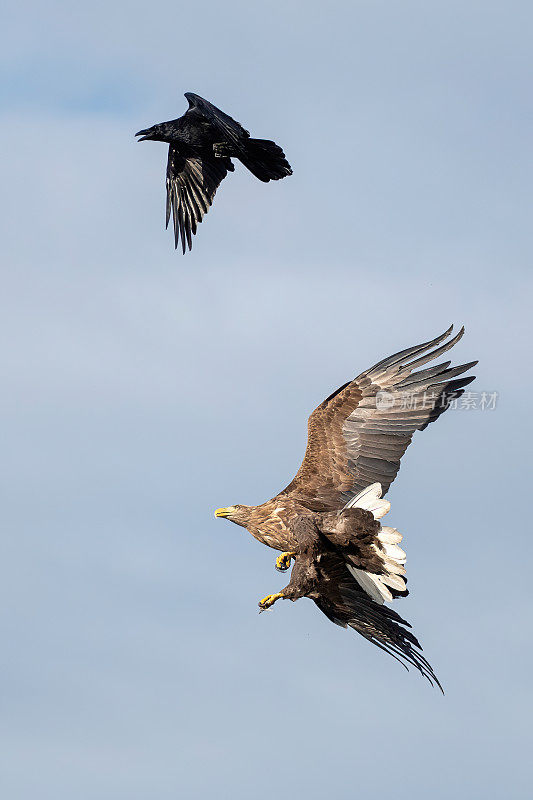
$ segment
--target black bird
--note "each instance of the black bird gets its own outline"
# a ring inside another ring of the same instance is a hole
[[[230,157],[238,158],[260,181],[278,180],[293,173],[281,148],[274,141],[250,138],[250,134],[239,123],[212,104],[194,93],[188,92],[184,94],[190,106],[183,116],[174,120],[157,124],[134,135],[142,137],[137,141],[150,140],[169,142],[166,182],[167,197],[166,206],[166,223],[167,229],[172,211],[176,249],[180,238],[184,255],[187,247],[192,250],[192,234],[196,234],[197,226],[208,211],[220,182],[235,169]]]

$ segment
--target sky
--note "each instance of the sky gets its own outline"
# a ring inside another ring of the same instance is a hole
[[[527,493],[531,376],[531,4],[524,2],[338,2],[202,3],[109,1],[80,4],[8,1],[0,51],[2,293],[0,297],[1,424],[0,781],[9,800],[168,800],[308,798],[392,795],[398,800],[517,799],[530,797],[531,619]],[[257,600],[285,584],[273,567],[275,557],[244,530],[212,516],[218,506],[261,503],[282,489],[295,474],[305,450],[307,416],[332,390],[388,354],[436,336],[453,322],[467,331],[453,352],[454,363],[480,359],[471,391],[499,393],[495,409],[453,409],[413,441],[388,496],[393,506],[386,522],[403,531],[411,595],[394,606],[411,623],[446,690],[445,697],[361,638],[330,624],[308,600],[280,604],[258,616]],[[295,172],[287,180],[263,185],[239,165],[222,185],[188,255],[177,254],[164,227],[164,144],[134,141],[134,131],[185,112],[184,91],[196,91],[234,116],[257,136],[281,143]]]

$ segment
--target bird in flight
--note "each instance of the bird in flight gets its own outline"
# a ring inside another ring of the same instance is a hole
[[[269,608],[279,599],[310,598],[331,621],[343,627],[350,627],[407,666],[412,665],[433,684],[443,690],[407,621],[383,603],[408,595],[405,574],[405,552],[398,546],[403,536],[395,529],[379,522],[390,509],[390,503],[382,498],[399,472],[400,462],[416,430],[422,430],[439,417],[462,392],[475,376],[462,377],[477,361],[453,367],[449,360],[418,370],[441,356],[463,337],[464,327],[451,339],[453,326],[439,337],[386,358],[339,388],[317,407],[308,420],[308,441],[304,460],[292,482],[272,499],[258,506],[237,505],[218,509],[214,514],[246,528],[257,540],[281,552],[276,561],[277,570],[287,571],[295,559],[290,581],[285,588],[260,600],[260,611]]]
[[[183,253],[192,249],[192,236],[212,204],[217,188],[228,172],[234,172],[233,158],[238,158],[260,181],[278,180],[292,174],[292,170],[281,147],[269,140],[251,138],[249,133],[239,123],[212,104],[194,93],[188,92],[184,94],[190,106],[183,116],[171,121],[160,123],[136,133],[139,141],[152,140],[165,142],[169,144],[166,178],[166,225],[167,229],[172,214],[176,249],[180,240]]]

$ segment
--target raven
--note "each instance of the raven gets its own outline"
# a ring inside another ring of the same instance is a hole
[[[134,135],[141,137],[138,141],[153,140],[169,143],[166,179],[166,223],[167,229],[172,212],[176,249],[180,238],[184,255],[187,247],[192,250],[192,234],[196,234],[197,226],[208,211],[220,182],[235,169],[230,157],[238,158],[260,181],[278,180],[293,173],[282,149],[274,141],[250,138],[250,134],[239,123],[212,104],[194,93],[188,92],[184,94],[190,106],[182,117],[140,131]]]

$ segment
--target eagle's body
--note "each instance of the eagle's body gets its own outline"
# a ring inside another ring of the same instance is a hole
[[[251,138],[249,132],[233,119],[215,106],[194,93],[185,93],[190,107],[182,117],[158,124],[138,132],[139,141],[148,140],[162,141],[169,144],[166,180],[167,197],[166,214],[167,228],[172,213],[176,248],[181,238],[182,250],[192,249],[192,236],[211,205],[218,186],[228,173],[235,170],[231,157],[237,158],[261,181],[277,180],[293,173],[281,148],[272,141]]]
[[[304,506],[291,498],[283,498],[279,495],[257,507],[249,507],[249,515],[246,520],[246,524],[237,521],[237,524],[243,525],[253,537],[263,544],[281,551],[291,551],[297,546],[297,539],[291,531],[291,523],[299,516],[307,516],[313,513]]]
[[[372,642],[401,660],[415,666],[431,681],[440,685],[431,667],[422,655],[419,643],[407,627],[411,626],[383,603],[407,594],[405,574],[405,553],[398,545],[402,538],[396,529],[381,525],[379,520],[390,510],[390,502],[381,499],[399,471],[400,461],[416,430],[422,430],[444,412],[474,378],[460,376],[477,362],[450,367],[450,360],[421,370],[415,369],[437,358],[461,339],[464,330],[450,340],[451,328],[436,339],[400,352],[380,362],[334,392],[310,415],[308,426],[308,444],[303,463],[293,481],[274,498],[258,506],[237,505],[219,509],[215,516],[224,517],[247,529],[259,541],[282,552],[275,563],[282,572],[295,560],[290,582],[282,591],[264,598],[259,604],[262,610],[281,598],[294,600],[309,596],[330,619],[340,625],[352,627]]]

